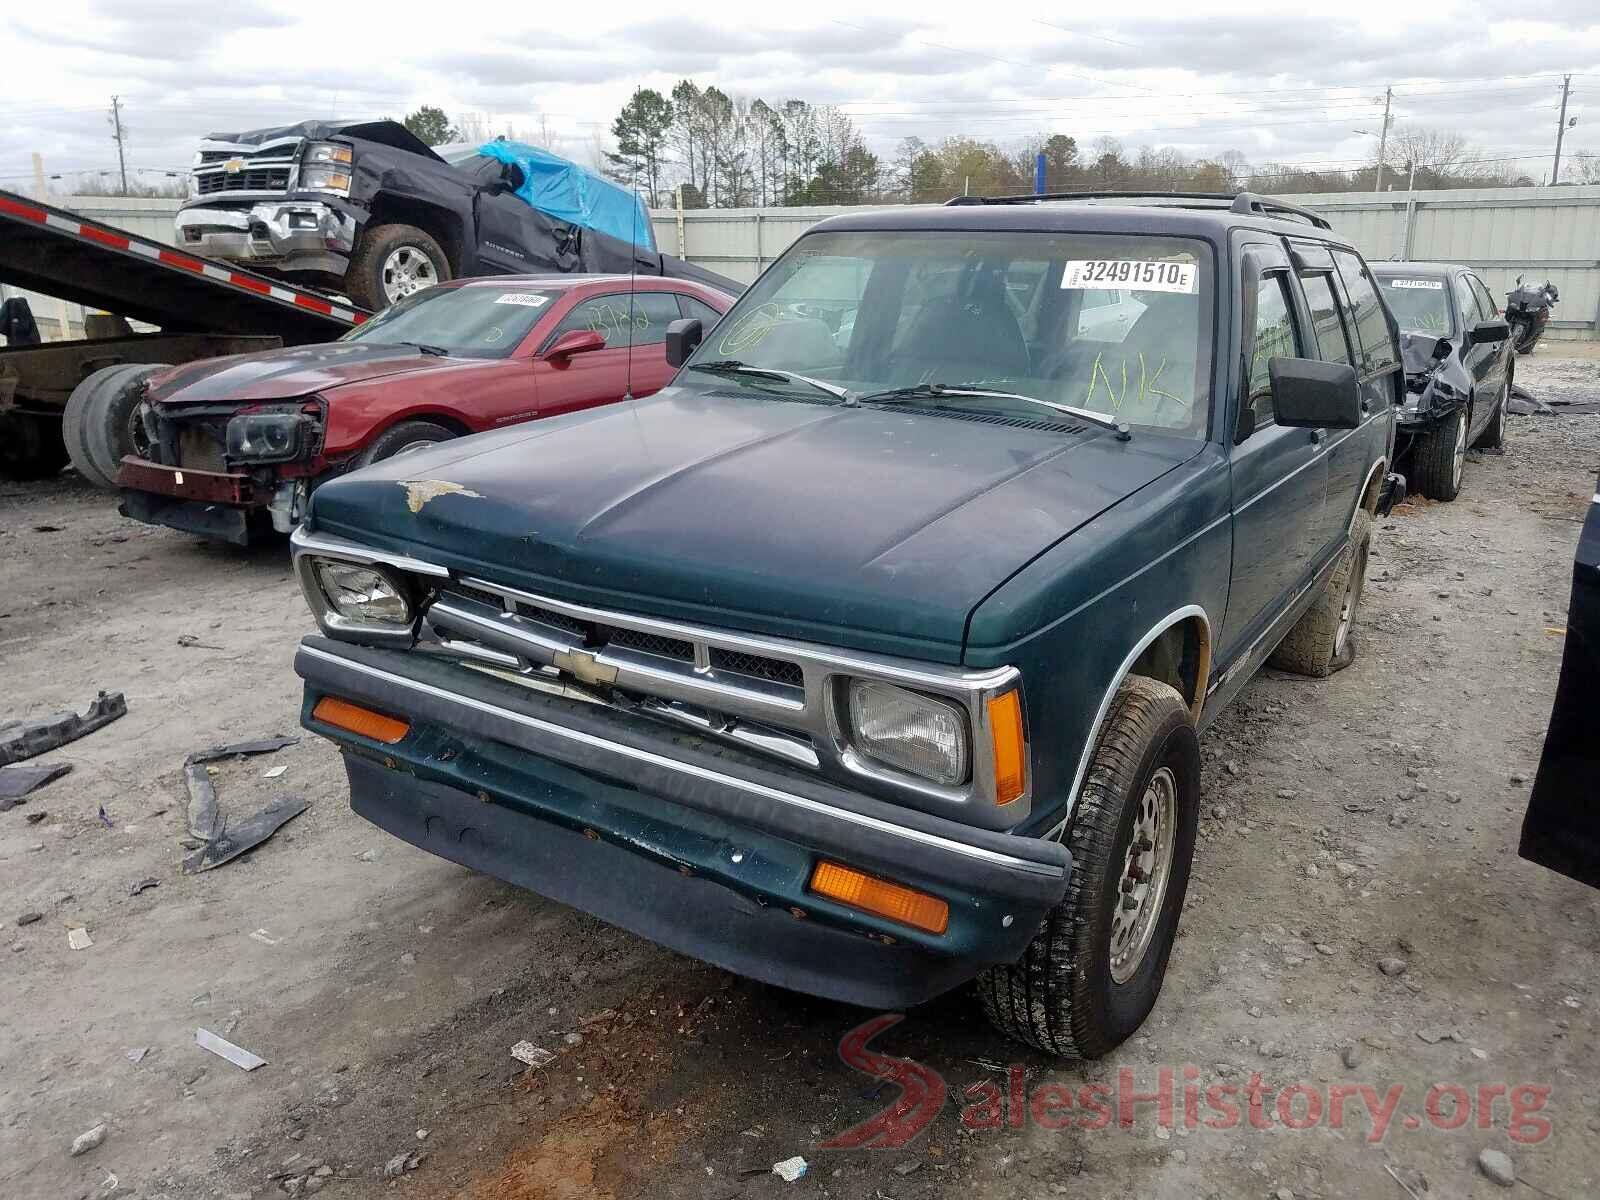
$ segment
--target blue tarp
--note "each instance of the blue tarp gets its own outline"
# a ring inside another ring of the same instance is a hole
[[[560,220],[590,228],[649,251],[656,250],[650,216],[640,199],[632,192],[576,164],[537,147],[513,141],[491,141],[479,147],[479,154],[519,166],[526,177],[516,194],[538,210]]]

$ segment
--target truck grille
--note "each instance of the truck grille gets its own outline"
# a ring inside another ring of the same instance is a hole
[[[265,169],[252,169],[231,173],[224,171],[196,172],[198,194],[202,196],[232,192],[287,191],[289,186],[290,168],[286,167]]]

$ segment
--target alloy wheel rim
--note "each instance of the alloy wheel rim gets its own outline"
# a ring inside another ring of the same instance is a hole
[[[1465,413],[1458,410],[1457,419],[1457,431],[1453,453],[1452,472],[1452,485],[1458,487],[1463,473],[1466,453],[1467,431],[1467,422]]]
[[[1353,624],[1353,615],[1360,598],[1366,563],[1366,548],[1362,547],[1355,555],[1352,562],[1351,574],[1346,586],[1334,639],[1334,655],[1337,659],[1343,652]]]
[[[1177,784],[1172,768],[1164,766],[1154,772],[1137,802],[1133,828],[1124,857],[1110,933],[1110,971],[1113,981],[1123,985],[1137,973],[1152,945],[1164,903],[1173,860],[1177,825]]]
[[[382,272],[382,282],[386,298],[390,303],[438,282],[438,273],[431,259],[413,246],[401,246],[390,252],[384,262]]]

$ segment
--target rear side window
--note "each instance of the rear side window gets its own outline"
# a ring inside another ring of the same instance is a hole
[[[1317,357],[1324,361],[1354,364],[1338,302],[1333,291],[1331,276],[1325,272],[1302,276],[1301,283],[1311,314],[1315,346]]]
[[[684,318],[701,320],[703,333],[708,333],[721,317],[720,313],[709,305],[694,297],[680,294],[679,299]]]
[[[1360,345],[1362,375],[1392,370],[1399,365],[1399,357],[1382,302],[1370,272],[1357,256],[1348,252],[1335,250],[1333,254],[1350,300],[1356,337]]]
[[[1253,346],[1249,369],[1247,403],[1253,411],[1255,430],[1274,422],[1268,363],[1274,357],[1300,357],[1299,344],[1288,287],[1287,273],[1281,271],[1261,277],[1256,294]]]

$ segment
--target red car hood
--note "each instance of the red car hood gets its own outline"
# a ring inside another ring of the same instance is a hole
[[[404,374],[456,372],[492,367],[499,360],[426,355],[412,346],[335,342],[196,361],[150,377],[149,397],[164,404],[178,406],[293,400],[346,385]]]

